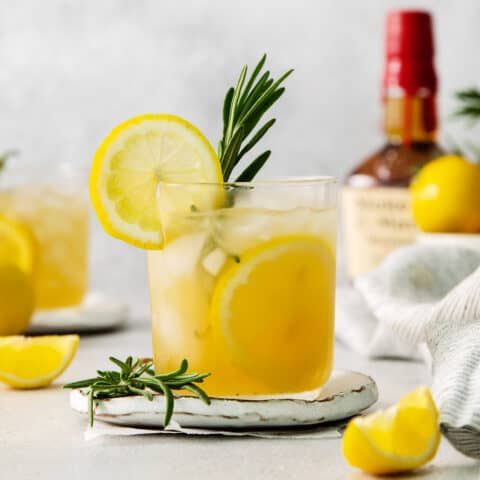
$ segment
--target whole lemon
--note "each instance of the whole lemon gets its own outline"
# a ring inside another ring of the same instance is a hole
[[[420,229],[426,232],[471,233],[480,232],[480,167],[459,156],[449,155],[437,159],[424,166],[414,179],[410,188],[414,221]]]
[[[0,336],[21,334],[28,328],[34,308],[34,298],[32,277],[30,273],[26,272],[20,268],[13,264],[4,264],[0,266]]]

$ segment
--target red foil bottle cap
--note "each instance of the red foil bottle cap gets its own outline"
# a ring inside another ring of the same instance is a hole
[[[435,94],[437,88],[437,79],[433,63],[434,52],[432,18],[428,12],[412,10],[391,11],[387,16],[386,31],[386,60],[384,80],[385,95],[392,87],[400,88],[407,96]]]

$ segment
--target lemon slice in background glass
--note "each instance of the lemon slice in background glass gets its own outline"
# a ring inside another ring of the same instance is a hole
[[[7,263],[15,265],[25,272],[31,273],[33,268],[35,248],[35,242],[33,237],[29,230],[28,230],[20,224],[4,216],[0,216],[0,264],[5,264]]]
[[[18,336],[0,337],[0,380],[12,387],[22,389],[29,389],[42,387],[48,385],[66,369],[74,357],[79,343],[79,335],[63,335],[61,336],[51,336],[29,337]]]
[[[420,387],[401,398],[399,402],[386,410],[375,412],[369,415],[354,418],[348,425],[343,438],[343,453],[349,464],[360,469],[373,474],[386,474],[412,470],[423,465],[432,459],[436,454],[441,438],[438,425],[438,412],[430,393],[426,387]]]
[[[34,297],[32,271],[34,267],[35,245],[34,239],[28,230],[21,225],[3,216],[0,216],[0,335],[14,335],[23,333],[28,327],[34,308]]]
[[[113,129],[97,150],[93,161],[90,179],[90,193],[94,208],[103,227],[109,234],[136,246],[147,249],[160,249],[163,245],[162,225],[157,204],[157,197],[160,193],[165,204],[173,207],[168,210],[186,212],[191,205],[195,208],[207,208],[213,197],[203,194],[202,189],[173,188],[169,192],[159,192],[159,182],[208,182],[217,183],[223,180],[220,162],[210,143],[197,128],[180,117],[164,114],[147,114],[130,119]]]
[[[334,346],[322,339],[333,339],[333,303],[335,275],[335,257],[330,247],[320,238],[307,235],[291,235],[274,238],[248,250],[240,256],[238,263],[233,259],[228,261],[218,276],[211,303],[210,320],[218,341],[225,342],[234,362],[243,369],[253,372],[274,389],[282,391],[316,389],[327,380],[331,372],[331,351]]]

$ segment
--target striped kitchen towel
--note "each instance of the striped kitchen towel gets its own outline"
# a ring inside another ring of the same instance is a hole
[[[355,283],[356,290],[347,301],[342,301],[342,291],[337,297],[337,336],[354,349],[370,356],[418,357],[422,347],[429,352],[433,377],[432,391],[440,412],[440,426],[443,433],[458,450],[471,457],[480,458],[480,252],[452,246],[436,246],[414,245],[396,250],[375,270],[358,278]],[[355,332],[362,330],[362,324],[366,328],[360,341]]]

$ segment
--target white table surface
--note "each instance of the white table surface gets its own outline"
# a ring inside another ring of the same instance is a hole
[[[107,355],[125,356],[129,354],[146,356],[150,354],[149,326],[146,320],[131,320],[129,328],[116,333],[82,336],[78,353],[69,369],[50,388],[34,391],[16,391],[0,387],[0,479],[24,480],[35,479],[62,480],[137,479],[275,479],[356,480],[370,478],[348,467],[341,455],[341,439],[305,440],[170,436],[156,435],[129,437],[104,437],[86,442],[83,438],[87,420],[71,411],[68,404],[68,392],[61,389],[63,383],[92,375],[97,367],[107,366]],[[429,380],[423,364],[397,361],[368,361],[338,346],[336,352],[336,367],[353,369],[373,376],[378,383],[380,399],[376,407],[395,402],[403,393]],[[459,454],[443,441],[437,457],[421,478],[466,480],[480,479],[480,466]]]

